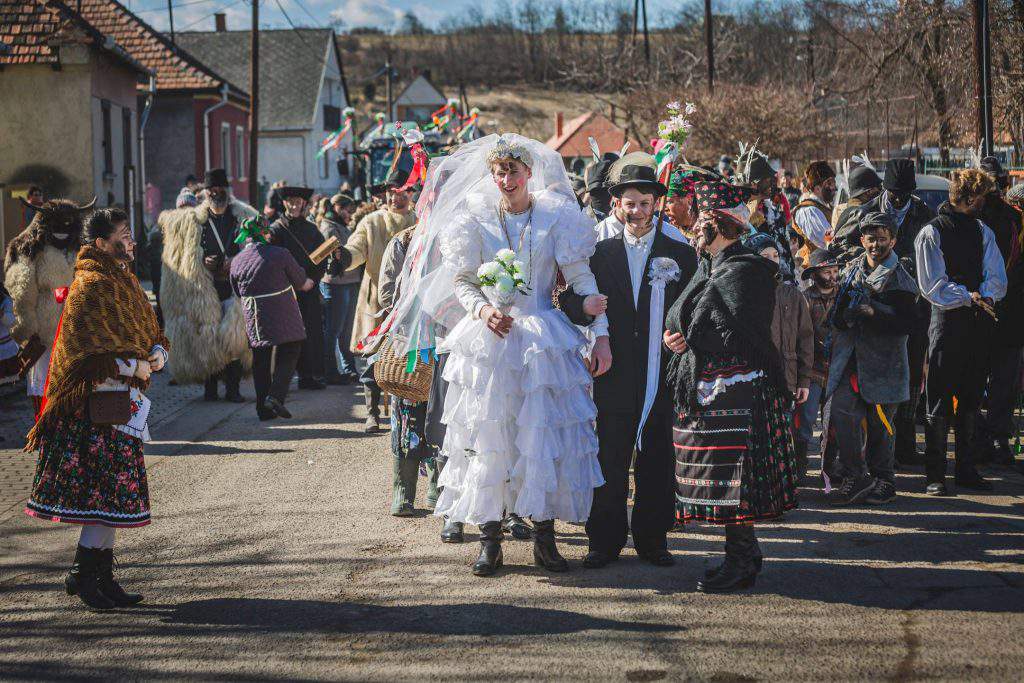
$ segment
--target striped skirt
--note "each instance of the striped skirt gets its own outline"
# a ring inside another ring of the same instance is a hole
[[[676,455],[677,506],[679,519],[722,524],[772,519],[797,506],[797,477],[794,448],[789,422],[789,402],[761,374],[736,357],[710,356],[702,372],[698,384],[699,409],[684,408],[676,414],[673,432]]]

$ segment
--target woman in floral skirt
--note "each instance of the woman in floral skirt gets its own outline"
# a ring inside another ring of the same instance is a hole
[[[754,522],[776,518],[797,505],[795,455],[786,413],[791,401],[779,352],[773,345],[770,328],[774,306],[776,264],[748,250],[737,240],[747,224],[744,190],[721,182],[696,183],[698,245],[709,258],[667,314],[665,344],[675,353],[669,366],[677,413],[674,428],[676,455],[677,500],[681,519],[724,525],[726,530],[726,556],[723,565],[708,572],[696,587],[701,592],[728,592],[752,586],[761,567],[762,558],[754,531]]]
[[[160,329],[154,311],[130,267],[135,247],[124,211],[106,208],[91,215],[86,226],[87,239],[77,258],[74,279],[66,296],[48,376],[43,404],[36,426],[29,432],[26,450],[39,452],[33,487],[25,512],[38,519],[83,525],[74,562],[65,582],[66,590],[96,610],[137,604],[143,596],[125,592],[112,576],[115,529],[145,526],[151,519],[143,446],[149,439],[147,422],[151,404],[144,394],[152,371],[159,371],[167,363],[169,344]]]

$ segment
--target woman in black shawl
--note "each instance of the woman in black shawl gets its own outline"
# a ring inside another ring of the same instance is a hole
[[[677,414],[674,427],[678,508],[682,519],[726,525],[726,554],[724,564],[708,572],[696,588],[703,592],[728,592],[752,586],[762,564],[753,522],[778,517],[796,505],[796,474],[793,444],[786,413],[791,401],[779,353],[773,344],[770,329],[774,305],[777,265],[745,248],[737,239],[746,228],[745,190],[718,181],[696,184],[698,242],[705,256],[698,272],[667,314],[665,343],[674,353],[669,366]]]

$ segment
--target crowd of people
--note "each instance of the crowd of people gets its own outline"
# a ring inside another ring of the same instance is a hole
[[[393,516],[413,515],[419,475],[427,474],[427,504],[442,520],[441,541],[463,543],[465,524],[479,526],[481,546],[471,572],[486,577],[502,568],[504,535],[533,540],[535,564],[554,573],[569,569],[556,544],[555,520],[585,524],[589,547],[582,566],[596,570],[618,560],[630,537],[641,561],[670,567],[669,531],[690,522],[725,526],[725,560],[697,583],[700,592],[729,592],[753,586],[764,562],[754,527],[797,507],[799,486],[811,484],[809,453],[820,452],[822,480],[830,505],[886,505],[898,498],[896,469],[923,465],[928,496],[992,488],[977,464],[1014,465],[1014,411],[1020,388],[1024,294],[1020,260],[1024,196],[993,157],[951,174],[948,200],[934,212],[917,197],[914,160],[890,158],[881,172],[859,157],[841,178],[826,161],[813,161],[795,178],[752,147],[712,168],[677,162],[661,177],[654,156],[641,152],[598,156],[580,179],[569,178],[558,153],[533,140],[509,133],[470,141],[431,161],[422,182],[396,169],[365,203],[343,188],[333,197],[314,197],[312,189],[277,182],[260,211],[234,199],[222,168],[188,181],[152,237],[161,255],[152,272],[159,314],[152,309],[131,265],[136,247],[124,212],[53,201],[43,204],[7,253],[5,283],[12,305],[0,301],[0,352],[10,337],[40,347],[29,391],[38,399],[38,421],[27,442],[40,458],[26,513],[39,518],[84,525],[66,588],[95,610],[134,604],[142,597],[123,590],[112,575],[114,530],[150,522],[144,459],[151,374],[167,366],[177,383],[203,384],[205,400],[245,401],[239,382],[251,372],[259,421],[291,418],[286,398],[296,374],[301,392],[358,382],[364,391],[366,431],[391,430]],[[385,392],[376,375],[387,353],[405,363],[409,392]],[[948,428],[956,434],[952,487],[947,477]],[[925,423],[925,453],[917,450],[917,422]]]

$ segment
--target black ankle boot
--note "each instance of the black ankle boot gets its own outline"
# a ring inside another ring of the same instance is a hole
[[[954,480],[958,488],[964,488],[987,491],[993,490],[992,484],[984,479],[977,470],[974,463],[974,439],[976,412],[966,411],[958,416],[955,425],[955,455]]]
[[[805,483],[808,467],[808,444],[805,442],[795,442],[795,457],[797,478],[800,485]]]
[[[554,519],[544,521],[534,521],[534,561],[536,566],[541,567],[553,572],[566,572],[569,567],[567,562],[560,554],[555,543]]]
[[[503,530],[507,533],[511,534],[516,540],[530,540],[533,536],[533,529],[518,515],[514,513],[508,513],[503,521]]]
[[[243,372],[242,366],[240,360],[234,360],[227,365],[223,373],[225,388],[225,400],[235,403],[241,403],[245,402],[245,398],[240,394],[240,383],[242,378]]]
[[[101,549],[89,548],[79,545],[76,551],[74,562],[65,580],[65,587],[68,595],[77,595],[84,604],[93,609],[100,610],[112,609],[116,604],[99,590],[98,581]]]
[[[101,593],[119,607],[133,606],[143,601],[143,595],[138,593],[126,593],[113,577],[113,549],[100,549],[97,584]]]
[[[473,574],[477,576],[491,576],[503,565],[503,557],[501,545],[503,534],[500,521],[483,523],[480,527],[480,534],[481,550],[477,560],[472,567]]]
[[[753,526],[742,524],[726,525],[726,559],[721,568],[711,577],[698,581],[697,591],[708,593],[727,593],[752,587],[755,583],[757,574],[757,564],[755,559],[759,554],[757,549]]]
[[[204,384],[204,401],[214,401],[218,400],[218,380],[216,374],[206,380]]]
[[[443,527],[441,533],[441,541],[444,543],[462,543],[464,539],[463,523],[450,520],[448,517],[445,517]]]

